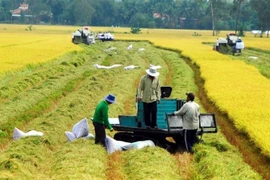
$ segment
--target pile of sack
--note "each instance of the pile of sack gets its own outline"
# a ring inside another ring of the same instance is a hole
[[[87,118],[85,118],[81,120],[73,126],[72,131],[73,132],[65,131],[65,136],[66,134],[67,141],[72,141],[79,138],[85,138],[89,139],[90,138],[94,138],[94,135],[90,133],[89,132],[89,127]]]
[[[155,146],[154,142],[150,140],[138,141],[130,143],[130,142],[119,141],[114,139],[107,135],[105,141],[106,145],[107,151],[110,155],[111,154],[116,151],[123,151],[133,149],[141,149],[145,147],[151,146]],[[92,139],[96,138],[90,132],[87,118],[83,118],[77,123],[73,126],[72,131],[65,131],[65,134],[68,142],[74,141],[75,140],[79,138]],[[43,136],[43,133],[35,130],[32,130],[26,133],[22,131],[15,127],[14,131],[13,132],[13,139],[16,140],[20,139],[24,137],[33,136]]]
[[[109,136],[106,136],[105,142],[106,144],[107,151],[110,155],[111,154],[116,151],[121,151],[133,149],[141,149],[148,146],[155,146],[154,142],[150,140],[141,141],[137,141],[132,143],[128,142],[120,141],[114,139]],[[84,118],[74,125],[71,132],[66,131],[65,133],[66,137],[69,142],[79,138],[93,139],[95,138],[93,134],[90,133],[88,122],[87,118]]]

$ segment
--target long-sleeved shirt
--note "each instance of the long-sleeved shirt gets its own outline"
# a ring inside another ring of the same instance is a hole
[[[108,103],[104,100],[100,102],[97,106],[95,110],[94,117],[93,116],[93,121],[96,122],[101,123],[105,125],[106,125],[111,131],[112,127],[109,122],[108,117],[108,113],[109,107]]]
[[[183,117],[183,129],[189,129],[187,130],[198,129],[199,127],[199,122],[200,108],[198,104],[193,101],[187,101],[180,109],[180,110],[174,112],[175,115],[182,115]]]
[[[158,77],[154,77],[154,80],[150,79],[149,74],[145,75],[141,78],[140,83],[138,88],[138,92],[137,96],[138,98],[142,98],[142,101],[146,103],[150,103],[155,101],[160,100],[161,92],[160,84],[159,81]]]

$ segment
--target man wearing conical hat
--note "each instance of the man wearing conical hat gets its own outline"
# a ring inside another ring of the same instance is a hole
[[[160,103],[161,91],[159,79],[158,80],[159,72],[153,67],[151,67],[145,71],[147,74],[142,77],[138,88],[137,98],[138,102],[142,101],[143,102],[144,114],[144,118],[145,124],[147,128],[157,128],[157,103]]]

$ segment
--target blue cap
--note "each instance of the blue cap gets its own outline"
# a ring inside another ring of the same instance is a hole
[[[112,94],[110,94],[104,98],[105,100],[111,103],[115,103],[115,96]]]

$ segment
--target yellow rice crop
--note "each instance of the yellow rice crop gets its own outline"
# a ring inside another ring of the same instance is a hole
[[[57,34],[48,34],[40,32],[31,31],[19,30],[17,26],[12,26],[13,28],[16,27],[18,32],[14,31],[9,25],[7,30],[1,30],[0,47],[0,60],[1,64],[0,69],[0,74],[4,73],[4,72],[16,70],[24,67],[29,64],[36,64],[44,62],[51,60],[68,52],[76,50],[80,50],[79,46],[75,46],[71,41],[71,34],[67,35],[68,34],[55,35]]]

